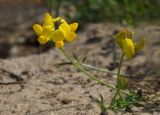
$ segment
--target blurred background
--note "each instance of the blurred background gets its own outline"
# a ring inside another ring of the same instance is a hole
[[[15,57],[24,56],[32,54],[35,54],[46,51],[52,47],[54,47],[50,43],[45,46],[39,52],[39,45],[37,41],[37,36],[33,33],[32,26],[35,23],[43,23],[43,16],[45,12],[49,12],[56,16],[61,16],[65,18],[70,22],[77,21],[80,25],[80,31],[86,24],[91,23],[102,23],[100,22],[109,23],[115,23],[119,24],[123,26],[127,26],[136,27],[139,23],[143,22],[156,23],[158,24],[160,19],[160,10],[158,10],[160,6],[160,0],[13,0],[0,0],[0,54],[0,58],[8,58]]]

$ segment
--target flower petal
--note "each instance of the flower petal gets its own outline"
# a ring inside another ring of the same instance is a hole
[[[44,26],[42,33],[42,35],[46,37],[47,38],[51,38],[51,37],[53,33],[53,29],[49,26],[45,27]]]
[[[48,13],[46,13],[44,17],[44,22],[43,27],[50,26],[48,25],[52,26],[52,29],[54,25],[52,16]]]
[[[78,27],[78,23],[74,23],[70,24],[70,30],[71,32],[75,32],[76,31]]]
[[[77,36],[77,34],[73,32],[70,32],[66,38],[66,39],[68,42],[72,42]]]
[[[137,42],[134,43],[135,52],[139,51],[139,50],[143,49],[146,42],[145,38],[142,38],[141,41]]]
[[[55,44],[56,47],[59,48],[63,47],[64,46],[64,42],[62,41],[57,41]]]
[[[124,40],[123,38],[122,44],[123,48],[122,49],[124,54],[128,59],[132,58],[135,53],[134,49],[134,45],[131,39],[127,38],[125,38]]]
[[[51,14],[47,13],[46,13],[44,17],[44,21],[52,21],[52,17]]]
[[[61,23],[68,23],[63,19],[61,19]]]
[[[44,36],[43,37],[42,35],[38,37],[38,42],[43,45],[44,44],[48,42],[50,40]]]
[[[53,22],[59,21],[60,19],[60,17],[56,17],[58,18],[53,18]]]
[[[61,24],[60,23],[59,30],[62,31],[65,36],[66,37],[70,32],[70,26],[66,23],[65,22]]]
[[[41,35],[42,33],[42,26],[38,24],[34,24],[33,27],[34,30],[37,35]]]
[[[59,30],[56,30],[52,35],[51,39],[55,42],[59,41],[63,41],[65,38],[63,32]]]

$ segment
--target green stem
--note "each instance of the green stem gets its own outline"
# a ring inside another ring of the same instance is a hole
[[[122,54],[119,65],[118,69],[117,78],[117,83],[119,81],[120,73],[120,71],[123,59],[124,55],[125,54]]]
[[[113,72],[106,69],[97,67],[83,63],[80,64],[83,66],[83,67],[95,70],[108,73],[110,74],[117,75],[117,72]],[[130,75],[129,74],[121,73],[120,75],[128,77],[130,77]]]
[[[124,55],[125,54],[122,54],[119,65],[117,75],[117,87],[118,85],[120,75],[120,71],[123,59]],[[121,96],[119,87],[116,88],[118,88],[114,96],[111,101],[110,106],[111,107],[118,94],[120,95],[118,96]]]
[[[77,68],[82,72],[88,76],[92,79],[97,81],[99,83],[111,88],[117,90],[117,88],[108,83],[101,80],[96,77],[97,76],[92,75],[83,69],[79,63],[78,63],[69,56],[64,49],[65,48],[60,48],[60,49],[67,59]],[[128,95],[128,93],[122,90],[119,91],[121,92]]]
[[[122,96],[120,92],[118,93],[120,98],[122,98]]]
[[[117,90],[113,98],[112,99],[109,107],[113,107],[112,106],[113,103],[120,91],[120,89],[117,89]]]
[[[113,72],[106,69],[94,66],[87,64],[83,63],[79,63],[80,65],[86,68],[95,70],[108,73],[108,74],[117,75],[117,72]],[[120,75],[128,77],[131,77],[131,75],[123,73],[120,74]],[[75,61],[78,61],[73,58],[65,51],[65,52],[69,57],[71,59]]]

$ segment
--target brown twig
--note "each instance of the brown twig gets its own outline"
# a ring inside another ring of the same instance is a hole
[[[20,84],[27,83],[23,81],[19,82],[0,82],[0,85],[9,85]]]
[[[20,76],[12,72],[5,69],[1,67],[0,66],[0,70],[9,74],[10,76],[8,77],[12,77],[10,78],[14,79],[19,82],[24,81],[24,79],[22,78],[20,78]]]

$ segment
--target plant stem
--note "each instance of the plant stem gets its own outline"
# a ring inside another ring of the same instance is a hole
[[[89,73],[82,68],[81,65],[74,60],[68,55],[64,49],[65,48],[60,48],[60,49],[67,59],[77,68],[82,72],[92,79],[97,81],[99,83],[111,88],[117,90],[117,88],[106,82],[99,79],[95,76]],[[128,95],[128,93],[122,90],[119,91],[121,92]]]
[[[112,99],[109,107],[112,107],[112,105],[114,101],[119,93],[120,89],[117,89],[117,90],[113,98]]]
[[[87,69],[91,69],[99,71],[109,73],[107,74],[117,75],[117,72],[108,70],[109,69],[103,68],[102,68],[91,65],[84,63],[80,62],[82,63],[79,63],[80,65]],[[135,77],[128,74],[124,73],[120,73],[121,76],[130,77]],[[77,60],[71,57],[68,57],[74,59],[72,60],[79,62]],[[72,62],[67,62],[67,64],[72,64]],[[65,50],[65,52],[66,52],[66,51]],[[69,55],[68,54],[68,56],[69,56]]]
[[[124,55],[125,54],[122,54],[119,65],[117,75],[117,87],[118,85],[120,75],[120,71],[123,59]],[[119,87],[116,88],[118,88],[114,96],[111,101],[110,106],[111,108],[112,106],[112,105],[118,94],[120,95],[118,96],[121,96]]]
[[[120,73],[120,71],[123,59],[124,55],[125,54],[122,54],[119,65],[118,69],[117,78],[117,83],[119,81]]]
[[[115,75],[117,75],[117,72],[113,72],[103,68],[101,68],[94,66],[83,63],[80,64],[85,67],[86,68],[87,68],[99,71],[104,72]],[[128,77],[130,77],[130,75],[129,74],[121,73],[120,75]]]

